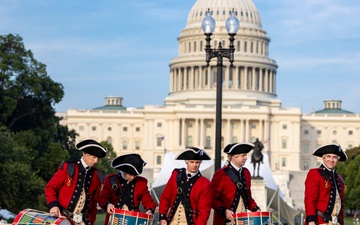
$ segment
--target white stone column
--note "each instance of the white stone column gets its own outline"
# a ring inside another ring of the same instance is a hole
[[[244,68],[244,90],[248,90],[249,89],[248,80],[248,71],[246,65]]]
[[[252,86],[251,90],[256,91],[256,81],[257,83],[256,76],[256,71],[254,67],[253,66],[251,70],[252,72],[252,76],[251,74],[252,80],[252,85],[250,86]]]
[[[182,77],[181,68],[177,68],[177,91],[181,91],[182,89]]]
[[[239,142],[244,142],[245,129],[244,128],[244,121],[240,119],[239,122],[239,132],[240,130],[239,138]]]
[[[174,146],[177,147],[181,146],[180,145],[181,138],[180,140],[181,134],[181,129],[180,122],[181,124],[181,119],[177,119],[174,121],[175,125],[175,130],[177,130],[177,132],[175,132],[175,136],[174,140],[175,140]]]
[[[273,71],[270,71],[270,93],[273,93]]]
[[[237,89],[235,90],[239,89],[238,82],[239,84],[239,77],[238,79],[239,73],[238,75],[239,69],[239,67],[237,66],[235,66],[233,72],[233,83],[231,89]]]
[[[223,143],[226,145],[230,143],[232,143],[232,132],[231,127],[232,129],[231,123],[231,119],[228,119],[227,122],[227,138],[228,136],[227,141],[227,143]]]
[[[260,78],[259,83],[259,91],[263,92],[264,90],[264,89],[263,86],[264,88],[263,81],[264,83],[263,78],[263,69],[261,68],[259,68],[259,80]]]
[[[200,119],[200,145],[203,149],[204,145],[204,138],[205,140],[204,133],[204,119]]]
[[[200,134],[199,125],[199,119],[195,118],[195,135],[194,140],[195,138],[194,144],[195,146],[199,146],[199,132]]]
[[[184,117],[182,120],[182,132],[181,143],[181,147],[183,147],[183,149],[186,145],[186,120]]]
[[[194,81],[195,79],[194,74],[195,76],[193,66],[191,66],[188,72],[189,81],[189,85],[188,89],[191,90],[195,89],[194,88]]]
[[[188,70],[186,66],[183,71],[185,72],[183,73],[184,79],[183,90],[188,90],[188,85],[187,87],[188,83],[188,78],[187,73],[188,75]]]
[[[199,66],[199,83],[197,89],[201,90],[204,86],[203,81],[204,83],[203,74],[203,67],[201,66]]]
[[[269,73],[268,69],[265,69],[265,91],[268,92],[269,92]]]
[[[259,138],[262,142],[264,140],[263,125],[263,120],[261,119],[259,119],[259,129],[260,135],[259,133]]]
[[[247,118],[245,121],[245,140],[243,141],[248,142],[249,140],[249,121]]]

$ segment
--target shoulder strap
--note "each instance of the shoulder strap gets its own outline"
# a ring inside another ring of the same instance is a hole
[[[102,185],[104,182],[104,176],[101,171],[95,168],[96,171],[101,182]]]
[[[113,175],[109,177],[111,185],[111,186],[119,198],[122,198],[123,197],[123,193],[119,187],[117,183],[116,175]]]
[[[319,169],[319,171],[318,169],[319,173],[325,180],[326,181],[329,179],[326,173],[323,169]]]
[[[72,178],[74,174],[75,168],[75,162],[67,162],[68,164],[67,172],[69,177]]]
[[[244,204],[247,209],[248,207],[248,202],[249,202],[247,194],[245,192],[245,186],[244,188],[243,183],[239,180],[238,176],[234,173],[230,167],[224,169],[228,176],[230,177],[237,189],[240,193],[240,194],[243,199]],[[238,199],[236,205],[238,205],[239,199],[240,198],[236,198]]]
[[[183,170],[179,170],[177,176],[176,180],[178,193],[180,196],[181,200],[184,205],[185,208],[188,212],[193,213],[193,211],[190,204],[189,200],[186,195],[184,185],[183,187],[182,176]]]
[[[182,179],[182,175],[184,171],[185,170],[179,169],[178,172],[176,180],[177,186],[177,192],[180,197],[182,203],[183,203],[185,210],[189,213],[185,213],[187,220],[188,224],[194,225],[192,224],[194,224],[192,216],[192,214],[195,214],[195,216],[197,212],[194,212],[189,201],[185,192],[185,189],[183,185]]]

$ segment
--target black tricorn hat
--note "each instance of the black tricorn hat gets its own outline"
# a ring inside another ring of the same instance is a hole
[[[92,139],[86,139],[76,144],[76,148],[79,150],[94,156],[101,158],[105,157],[107,152],[107,149],[101,145],[101,144],[96,141]]]
[[[175,159],[178,160],[209,160],[211,159],[209,155],[202,149],[194,147],[190,147],[188,148],[177,156]]]
[[[133,175],[138,175],[142,173],[143,169],[143,168],[146,164],[139,154],[126,154],[117,157],[113,159],[112,163],[111,161],[111,166],[116,169],[120,170],[126,173]]]
[[[340,157],[339,161],[347,161],[348,158],[346,154],[342,149],[340,145],[336,144],[328,144],[321,146],[314,151],[313,154],[314,155],[320,157],[321,157],[325,154],[335,154],[339,156]]]
[[[223,152],[228,154],[231,155],[244,153],[248,153],[254,148],[254,144],[250,143],[231,143],[233,144],[229,144],[224,148]]]

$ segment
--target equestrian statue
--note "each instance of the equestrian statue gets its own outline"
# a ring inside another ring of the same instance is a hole
[[[264,146],[259,140],[258,137],[254,143],[253,143],[254,145],[253,152],[251,156],[251,163],[252,163],[254,167],[253,172],[253,178],[261,178],[259,174],[260,164],[261,163],[263,163],[263,155],[261,151],[263,150]],[[257,165],[257,176],[255,176],[256,168]]]

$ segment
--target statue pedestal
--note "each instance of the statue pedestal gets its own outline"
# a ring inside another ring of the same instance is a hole
[[[265,181],[262,179],[251,179],[251,188],[252,196],[255,201],[262,211],[267,211],[267,190],[265,186]]]

